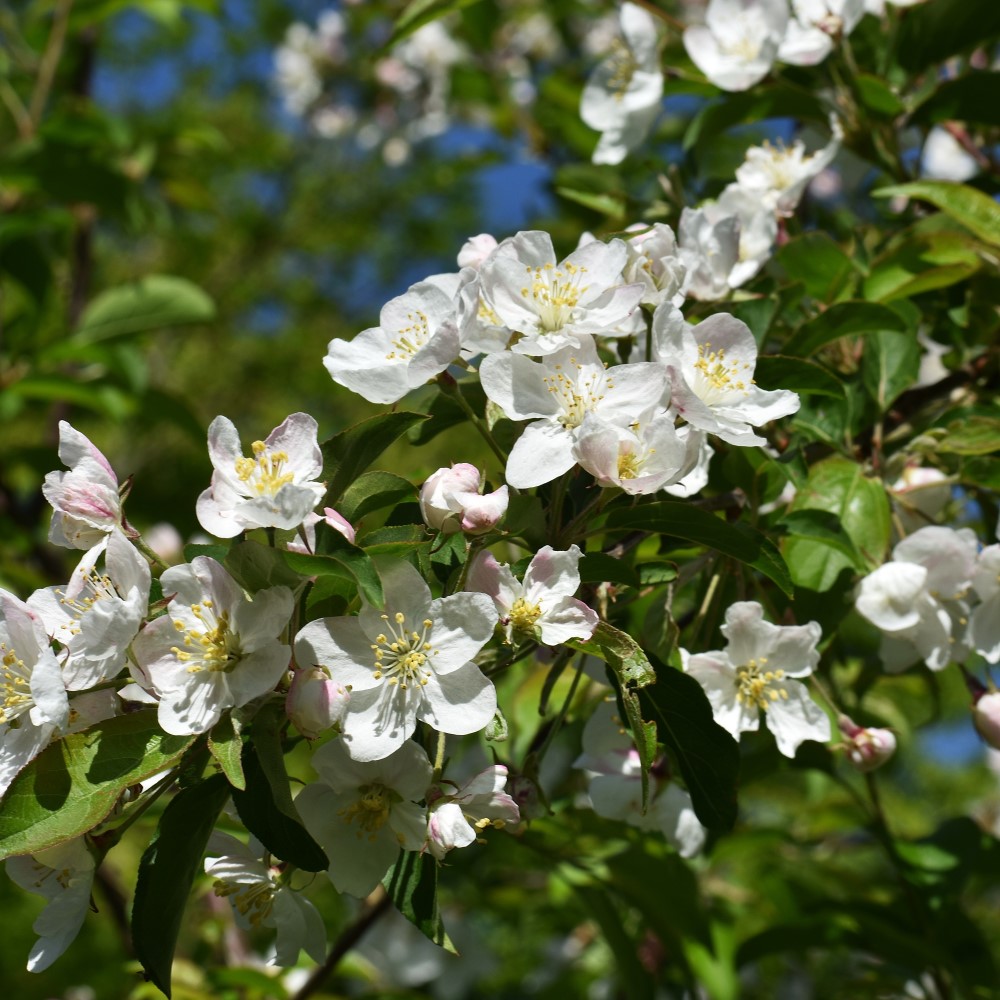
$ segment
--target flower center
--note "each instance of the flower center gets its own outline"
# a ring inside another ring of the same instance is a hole
[[[516,599],[512,605],[507,619],[514,629],[524,632],[530,632],[533,628],[535,623],[542,613],[541,606],[537,603],[531,604],[522,596]]]
[[[380,782],[375,782],[358,788],[359,796],[355,802],[338,812],[347,824],[357,822],[358,828],[357,835],[359,839],[366,833],[371,841],[387,821],[394,801],[398,800],[398,796]]]
[[[400,690],[406,690],[410,684],[415,682],[422,686],[426,685],[431,675],[431,670],[427,668],[429,657],[438,653],[428,641],[433,624],[431,619],[423,619],[421,632],[407,628],[405,615],[397,611],[392,618],[389,634],[381,633],[375,637],[375,642],[371,645],[375,658],[374,678],[379,679],[386,678],[388,684],[399,686]],[[388,624],[391,618],[387,613],[380,617]]]
[[[183,642],[185,649],[175,646],[170,649],[181,662],[189,662],[188,673],[197,673],[206,670],[213,672],[231,672],[243,656],[239,638],[230,628],[228,610],[216,616],[212,600],[206,599],[200,604],[191,605],[192,613],[204,627],[189,629],[181,619],[174,620],[175,629],[184,635]]]
[[[635,452],[620,452],[618,460],[618,478],[621,480],[631,480],[636,478],[640,473],[645,461]]]
[[[727,364],[724,347],[712,352],[710,342],[698,345],[698,358],[692,366],[701,378],[706,395],[699,394],[707,402],[706,396],[716,394],[723,395],[733,391],[748,392],[747,384],[741,376],[741,372],[749,371],[750,367],[748,363]],[[751,378],[748,383],[752,386],[756,382]]]
[[[213,883],[213,889],[216,895],[223,898],[233,896],[232,902],[241,915],[247,918],[252,926],[260,927],[272,911],[276,888],[270,880],[257,882],[249,885],[218,879]]]
[[[255,441],[252,446],[254,458],[241,457],[235,461],[235,470],[240,480],[248,485],[251,490],[259,496],[273,497],[281,487],[294,481],[294,472],[282,472],[284,464],[289,460],[286,452],[270,452],[265,443],[261,441]]]
[[[548,332],[558,331],[573,320],[575,310],[581,297],[590,286],[579,284],[587,270],[565,261],[562,270],[550,263],[534,268],[526,265],[526,271],[531,277],[531,284],[521,289],[522,297],[533,300],[541,329]]]
[[[622,101],[631,83],[638,66],[634,54],[622,38],[615,38],[612,43],[611,50],[607,58],[607,65],[609,72],[607,83],[608,90],[612,92],[618,101]]]
[[[80,631],[80,623],[84,615],[88,612],[102,599],[119,596],[117,591],[108,575],[98,575],[96,570],[92,570],[82,579],[82,585],[74,597],[66,597],[64,591],[55,591],[60,595],[60,602],[71,616],[71,622],[67,623],[66,628],[71,636],[79,635]]]
[[[428,316],[422,311],[407,314],[408,325],[398,329],[396,338],[391,341],[394,350],[386,355],[386,360],[395,361],[409,361],[424,346],[431,337]]]
[[[30,690],[29,678],[30,672],[26,667],[23,659],[19,658],[15,650],[4,642],[0,642],[0,700],[0,724],[8,724],[30,709],[34,703]]]
[[[737,700],[740,704],[754,705],[765,711],[776,701],[789,699],[787,690],[779,685],[784,676],[784,670],[766,670],[767,657],[760,657],[736,668],[737,692]]]
[[[543,377],[547,390],[556,396],[558,404],[562,412],[556,418],[565,429],[572,429],[580,426],[588,412],[595,410],[605,396],[602,390],[606,388],[613,388],[614,384],[610,379],[606,379],[604,371],[596,368],[584,374],[584,367],[571,358],[569,363],[578,370],[575,378],[568,376],[562,369],[562,365],[555,365],[553,374]]]

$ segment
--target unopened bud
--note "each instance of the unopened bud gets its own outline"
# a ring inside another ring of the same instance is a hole
[[[889,729],[860,727],[846,716],[842,715],[837,722],[846,739],[845,747],[847,758],[856,769],[862,772],[872,771],[885,763],[894,754],[897,745],[895,735]]]
[[[981,695],[974,703],[972,715],[973,723],[982,740],[995,749],[1000,749],[1000,690]]]
[[[350,700],[350,691],[345,685],[332,680],[324,668],[315,666],[296,671],[286,699],[286,713],[291,721],[301,733],[309,739],[315,739],[331,728],[340,729]]]
[[[453,534],[459,531],[472,535],[482,534],[492,529],[505,515],[508,503],[508,488],[504,486],[490,494],[480,495],[480,475],[478,469],[468,463],[460,463],[448,468],[438,469],[423,485],[420,496],[421,513],[428,527],[446,534]]]

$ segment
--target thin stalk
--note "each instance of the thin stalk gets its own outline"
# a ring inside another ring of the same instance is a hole
[[[536,773],[544,757],[564,722],[576,693],[583,670],[583,657],[579,657],[577,663],[576,670],[567,695],[557,715],[545,736],[542,744],[533,755],[536,769]]]
[[[137,535],[131,539],[133,543],[148,560],[163,570],[170,569],[169,564],[159,557],[142,538],[141,535]]]
[[[29,137],[33,131],[33,123],[30,113],[16,92],[7,80],[0,80],[0,98],[8,109],[16,125],[19,135],[23,138]]]
[[[33,128],[39,124],[54,80],[65,42],[73,0],[61,0],[55,10],[52,28],[40,64],[28,110]]]
[[[434,785],[439,782],[443,773],[447,741],[447,735],[439,731],[438,735],[432,780],[431,784]]]
[[[483,438],[500,462],[502,467],[506,468],[507,456],[494,437],[490,430],[464,397],[458,384],[451,380],[453,384],[451,388],[445,388],[445,382],[440,382],[442,388],[451,398],[455,400]]]

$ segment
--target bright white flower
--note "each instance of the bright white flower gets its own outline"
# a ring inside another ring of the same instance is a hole
[[[200,494],[195,511],[203,529],[221,538],[229,538],[256,527],[297,528],[325,494],[326,486],[314,479],[322,473],[323,461],[317,438],[318,427],[314,418],[304,413],[296,413],[289,416],[263,440],[252,444],[253,458],[244,457],[238,431],[228,418],[218,415],[209,427],[208,450],[214,469],[210,487]]]
[[[433,530],[451,534],[461,531],[471,535],[481,534],[492,529],[505,515],[508,504],[508,486],[503,486],[489,494],[480,494],[480,471],[475,467],[465,462],[438,470],[430,476],[421,489],[419,502],[422,516],[426,524]]]
[[[320,619],[307,624],[295,638],[295,657],[300,669],[318,665],[327,669],[332,679],[351,689],[351,700],[343,724],[342,743],[353,758],[360,761],[380,760],[392,754],[411,736],[419,719],[444,734],[464,735],[482,730],[496,714],[496,691],[472,660],[491,637],[497,617],[492,602],[483,594],[463,592],[434,600],[423,578],[409,563],[397,562],[380,570],[385,591],[385,612],[364,603],[358,616]]]
[[[326,507],[323,511],[323,515],[313,512],[307,514],[300,528],[300,535],[287,543],[288,550],[310,554],[316,551],[316,528],[320,523],[324,523],[347,539],[352,545],[355,541],[356,533],[354,527],[345,518],[332,508]]]
[[[478,270],[482,264],[498,246],[498,241],[492,235],[483,233],[470,238],[463,245],[457,257],[457,263],[460,268],[470,267]]]
[[[468,846],[477,840],[477,834],[491,827],[499,829],[520,822],[519,807],[505,791],[508,771],[504,765],[493,765],[476,775],[451,794],[445,794],[433,800],[428,818],[427,849],[440,861],[452,848]]]
[[[714,314],[695,326],[687,324],[676,309],[664,304],[654,315],[652,327],[654,356],[668,367],[671,385],[671,406],[690,424],[736,446],[764,445],[767,440],[753,433],[751,428],[796,412],[800,404],[798,394],[787,390],[762,390],[753,380],[758,350],[753,335],[745,323],[728,314]]]
[[[364,330],[351,341],[336,339],[330,341],[324,364],[334,381],[374,403],[394,403],[444,370],[459,357],[460,343],[453,290],[449,293],[429,278],[412,286],[404,294],[389,301],[381,310],[379,326]]]
[[[844,714],[838,718],[838,726],[848,742],[843,746],[849,761],[858,771],[865,772],[874,770],[886,763],[895,753],[897,742],[894,734],[889,729],[860,727]]]
[[[114,676],[126,665],[126,649],[135,637],[147,612],[151,579],[148,563],[119,530],[115,530],[87,553],[76,568],[67,586],[36,591],[27,602],[41,619],[49,636],[55,639],[64,648],[60,654],[64,682],[69,691],[86,689]],[[105,561],[105,573],[99,574],[95,567],[102,554]]]
[[[790,147],[780,142],[776,145],[766,142],[760,146],[753,146],[748,149],[743,163],[736,171],[737,182],[740,187],[757,197],[780,216],[791,216],[809,183],[832,162],[840,148],[843,132],[837,119],[831,116],[832,139],[826,146],[810,154],[806,153],[804,144],[797,139]]]
[[[688,296],[701,300],[714,301],[724,298],[731,291],[730,276],[740,261],[740,221],[736,215],[720,209],[710,203],[697,209],[683,208],[678,231],[679,241],[679,257],[687,271],[685,291]]]
[[[631,495],[647,495],[680,481],[686,473],[687,453],[685,442],[678,436],[672,415],[663,410],[642,423],[626,427],[614,424],[592,413],[588,413],[581,426],[574,445],[574,455],[578,464],[595,478],[598,484],[605,487],[616,486]]]
[[[504,242],[480,267],[481,295],[497,323],[523,335],[510,349],[519,354],[549,355],[566,347],[579,347],[597,334],[609,335],[627,320],[642,298],[643,285],[622,283],[622,271],[627,259],[627,251],[623,241],[615,239],[606,244],[596,241],[580,246],[562,262],[557,262],[550,235],[540,231],[525,231]]]
[[[767,727],[774,735],[779,751],[786,756],[794,757],[797,747],[805,740],[829,741],[831,734],[830,719],[810,697],[806,686],[795,679],[810,675],[820,660],[816,646],[821,637],[821,628],[815,621],[803,626],[779,627],[763,620],[763,610],[757,602],[737,602],[726,611],[726,621],[721,630],[728,642],[725,650],[692,655],[681,649],[683,668],[701,684],[712,707],[715,721],[738,740],[741,732],[758,730],[760,711],[764,712]]]
[[[978,556],[972,580],[972,585],[981,602],[972,613],[969,623],[969,637],[971,645],[991,664],[1000,662],[1000,545],[994,544],[983,549]]]
[[[404,741],[389,755],[377,761],[360,762],[352,758],[341,738],[322,745],[313,756],[312,763],[321,780],[308,786],[295,798],[296,806],[308,830],[325,851],[330,861],[328,875],[337,891],[364,898],[371,892],[398,857],[400,849],[419,851],[424,846],[427,830],[427,808],[417,803],[425,797],[434,770],[423,749],[411,741]]]
[[[778,51],[778,59],[783,62],[800,66],[815,65],[823,61],[832,50],[835,42],[850,34],[865,12],[864,0],[791,0],[793,17],[789,20],[786,32]]]
[[[726,91],[743,91],[763,79],[771,69],[787,27],[789,12],[786,0],[710,0],[706,14],[706,25],[687,27],[683,37],[684,45],[692,61],[713,84]]]
[[[640,829],[659,831],[682,857],[689,858],[699,854],[704,844],[707,833],[694,812],[689,794],[676,784],[658,782],[654,772],[650,779],[650,796],[646,811],[642,812],[642,793],[641,764],[638,753],[616,712],[613,700],[609,698],[599,705],[585,726],[583,736],[583,752],[574,762],[574,766],[585,769],[591,774],[588,792],[594,811],[601,816],[626,822]]]
[[[621,8],[621,38],[616,38],[611,51],[593,72],[581,94],[580,116],[586,125],[602,133],[592,157],[594,163],[618,164],[646,138],[660,109],[664,83],[659,63],[658,46],[660,33],[658,19],[636,4],[625,2]]]
[[[69,468],[70,472],[51,472],[46,475],[42,489],[44,497],[54,509],[49,535],[49,542],[68,548],[90,549],[122,522],[122,513],[117,477],[104,455],[82,434],[65,421],[59,421],[59,458]]]
[[[644,291],[641,303],[651,309],[668,300],[678,307],[683,303],[685,281],[687,269],[680,257],[674,232],[670,227],[661,223],[655,223],[650,227],[638,222],[627,229],[637,233],[625,241],[628,257],[623,273],[626,282],[643,284]]]
[[[545,645],[555,646],[572,639],[589,639],[599,622],[598,614],[573,596],[580,587],[579,562],[583,554],[577,545],[565,551],[556,551],[545,545],[532,559],[521,582],[517,581],[507,564],[499,564],[492,554],[483,551],[469,568],[468,587],[492,597],[509,642],[512,632],[532,635]]]
[[[644,418],[667,402],[667,372],[663,366],[651,363],[628,364],[605,368],[592,343],[575,350],[565,349],[538,362],[510,353],[489,355],[482,363],[479,374],[486,394],[511,420],[532,420],[515,444],[508,459],[505,478],[512,487],[523,489],[549,482],[567,472],[576,462],[574,447],[587,413],[594,413],[615,424],[628,426]]]
[[[63,954],[76,937],[90,908],[92,886],[95,870],[95,859],[83,837],[77,837],[32,855],[9,858],[6,863],[7,875],[21,888],[44,897],[49,902],[33,924],[33,931],[40,936],[29,953],[27,971],[41,973]]]
[[[702,206],[708,218],[720,220],[728,216],[735,216],[739,223],[738,259],[726,277],[727,284],[732,288],[738,288],[755,276],[770,258],[778,233],[778,223],[773,209],[758,194],[746,190],[737,184],[729,184],[714,204],[710,203]]]
[[[686,454],[681,477],[674,483],[664,487],[665,493],[682,498],[696,495],[708,484],[710,463],[715,451],[708,442],[708,433],[687,424],[677,429],[677,436],[685,446]]]
[[[347,712],[350,700],[350,692],[343,684],[331,678],[327,669],[319,665],[296,670],[286,698],[286,714],[299,731],[309,739],[316,739],[331,729],[340,730]]]
[[[51,647],[40,618],[29,606],[5,591],[0,590],[0,796],[5,792],[20,770],[44,748],[57,730],[66,728],[69,720],[69,704],[60,668]]]
[[[945,126],[936,126],[929,131],[922,150],[920,164],[921,176],[932,179],[953,181],[961,183],[969,180],[981,171],[978,162]]]
[[[200,555],[190,563],[170,568],[160,577],[164,593],[172,596],[165,615],[153,620],[134,640],[133,651],[144,678],[159,697],[158,722],[167,733],[181,735],[206,732],[219,721],[223,710],[244,705],[274,688],[288,668],[291,650],[277,639],[289,622],[294,604],[291,590],[282,586],[261,590],[250,600],[218,561]]]
[[[215,831],[210,839],[204,864],[205,873],[214,878],[213,888],[216,896],[230,899],[237,925],[247,930],[267,927],[276,929],[275,955],[269,964],[284,966],[295,965],[302,949],[317,962],[322,962],[326,952],[326,932],[323,920],[313,904],[283,881],[281,867],[266,866],[248,847],[229,835]]]

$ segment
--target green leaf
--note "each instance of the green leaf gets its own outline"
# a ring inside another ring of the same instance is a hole
[[[5,795],[0,810],[0,858],[34,853],[89,831],[109,816],[125,789],[175,765],[194,740],[194,736],[169,736],[158,726],[155,708],[98,722],[83,732],[71,734],[51,744],[19,773]]]
[[[324,466],[322,478],[328,485],[325,501],[329,506],[335,506],[344,492],[371,464],[390,445],[411,428],[428,419],[428,415],[404,411],[395,411],[368,418],[338,434],[322,444]]]
[[[416,488],[410,481],[392,473],[381,471],[370,471],[359,476],[344,492],[337,505],[337,510],[345,519],[353,524],[371,512],[403,502],[415,500],[417,496]]]
[[[330,865],[323,850],[313,839],[299,819],[290,795],[287,774],[284,778],[284,793],[274,791],[275,785],[280,786],[279,782],[272,783],[253,744],[248,742],[244,747],[242,762],[246,783],[246,790],[232,789],[232,798],[241,820],[250,832],[275,856],[307,871],[316,872],[325,871]],[[257,729],[255,720],[254,733],[256,738]],[[295,812],[294,818],[288,812]]]
[[[415,32],[421,27],[448,14],[478,2],[478,0],[411,0],[397,19],[391,36],[384,48],[390,48]]]
[[[873,196],[886,198],[900,196],[930,202],[981,239],[996,246],[1000,246],[1000,205],[993,198],[970,186],[948,181],[925,180],[882,188],[872,192]],[[995,8],[1000,12],[1000,4]]]
[[[397,910],[431,941],[453,954],[458,954],[441,922],[437,901],[438,864],[429,852],[423,853],[404,851],[383,879],[382,883]]]
[[[857,263],[824,232],[815,230],[803,233],[779,248],[774,257],[774,261],[790,281],[802,283],[810,297],[825,303],[831,302],[845,287],[850,279],[857,271]]]
[[[789,596],[792,592],[792,584],[788,569],[774,544],[765,536],[746,525],[733,525],[711,513],[686,503],[675,501],[659,501],[613,511],[606,517],[602,530],[645,530],[698,543],[732,557],[756,569],[775,583]]]
[[[765,387],[787,389],[802,394],[821,395],[844,399],[845,391],[843,383],[823,366],[815,362],[779,355],[767,355],[758,358],[754,376],[755,383]]]
[[[877,331],[866,338],[862,363],[862,380],[869,394],[878,407],[880,414],[884,414],[899,395],[917,381],[923,351],[914,333],[907,332]]]
[[[984,46],[1000,32],[1000,6],[989,0],[974,5],[968,0],[935,0],[906,10],[901,18],[895,48],[900,65],[909,72],[916,73],[973,47]]]
[[[859,573],[865,572],[865,565],[852,540],[843,528],[839,518],[836,514],[829,511],[813,509],[802,509],[789,512],[778,523],[778,527],[784,528],[789,536],[814,540],[830,547],[842,553]],[[796,576],[796,569],[794,565],[790,567],[794,580]]]
[[[880,77],[867,73],[860,73],[853,77],[853,82],[858,92],[862,104],[870,110],[884,117],[894,117],[902,113],[904,109],[904,104],[885,81]]]
[[[324,552],[313,554],[290,552],[285,553],[285,560],[292,569],[306,576],[323,576],[332,575],[351,580],[368,603],[379,608],[383,606],[384,595],[380,578],[369,554],[351,543],[337,531],[331,530],[323,540]]]
[[[850,539],[865,568],[870,571],[881,564],[890,542],[890,512],[888,499],[881,481],[866,477],[862,468],[855,462],[835,456],[814,465],[804,488],[800,490],[791,504],[790,511],[821,510],[836,515],[844,531]],[[816,535],[805,537],[801,534],[783,540],[782,548],[797,585],[821,592],[828,591],[844,568],[856,568],[855,560],[837,544]],[[801,532],[803,522],[797,522]]]
[[[183,789],[173,798],[164,811],[152,840],[140,860],[131,920],[132,938],[137,956],[148,978],[169,997],[171,993],[171,970],[174,952],[187,901],[196,876],[200,874],[206,846],[219,814],[229,795],[230,787],[223,775],[216,775]]]
[[[980,456],[1000,451],[1000,419],[974,415],[961,421],[956,421],[949,424],[945,436],[936,444],[936,451],[969,456]]]
[[[635,569],[620,559],[604,553],[595,552],[585,554],[579,565],[581,583],[613,583],[636,587],[640,586],[639,577]]]
[[[231,785],[236,789],[245,790],[246,782],[241,760],[243,747],[239,724],[231,712],[227,712],[208,734],[207,746],[212,756],[219,765],[223,773]]]
[[[427,409],[427,420],[416,426],[409,432],[409,440],[416,445],[423,445],[434,439],[438,434],[458,424],[464,424],[467,419],[467,413],[454,398],[460,393],[475,413],[484,413],[487,405],[487,399],[480,382],[476,379],[458,381],[452,393],[437,391]]]
[[[252,594],[265,589],[277,586],[286,586],[294,591],[304,580],[286,563],[286,557],[294,554],[249,540],[233,543],[224,561],[224,566],[243,588]]]
[[[106,290],[96,297],[86,308],[73,338],[86,343],[160,329],[166,327],[208,322],[215,318],[215,307],[210,297],[198,286],[186,279],[167,275],[150,275],[135,283]]]
[[[722,831],[731,829],[737,817],[737,785],[739,770],[739,747],[729,733],[714,721],[712,709],[703,690],[696,680],[678,670],[668,668],[658,671],[655,684],[642,688],[639,695],[644,715],[655,721],[659,738],[674,754],[692,799],[694,809],[701,823],[708,829]]]
[[[945,81],[913,111],[909,119],[915,123],[931,124],[947,121],[957,121],[988,125],[1000,125],[1000,72],[972,71],[958,78]]]
[[[906,329],[905,320],[889,307],[878,303],[862,301],[849,301],[835,304],[801,326],[785,344],[784,353],[801,357],[808,357],[827,344],[844,336],[867,333],[878,330],[900,331]]]
[[[940,214],[923,219],[896,238],[888,250],[877,258],[864,282],[864,293],[870,299],[886,302],[913,296],[963,281],[981,268],[982,260],[972,237],[956,228],[947,216]],[[941,222],[950,228],[942,228]]]

